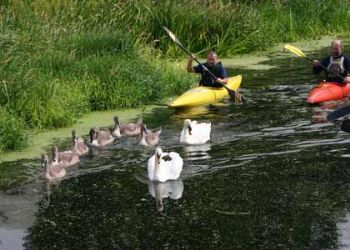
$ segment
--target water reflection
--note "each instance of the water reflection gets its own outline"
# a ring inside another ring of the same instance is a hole
[[[88,144],[89,148],[89,155],[92,156],[98,156],[100,154],[101,148],[90,144],[89,146]]]
[[[23,249],[22,242],[26,234],[26,229],[8,229],[0,228],[0,249],[5,250],[16,250]]]
[[[200,115],[206,115],[210,113],[210,111],[209,106],[208,106],[202,105],[204,106],[199,106],[191,108],[176,109],[176,114],[179,118],[183,119],[187,119],[189,117],[196,117]]]
[[[192,161],[210,159],[211,157],[209,153],[208,153],[211,149],[211,144],[209,143],[205,143],[207,144],[195,145],[184,145],[183,147],[186,154],[185,155],[187,160]]]
[[[317,123],[324,123],[328,122],[327,117],[327,116],[329,112],[327,109],[320,107],[316,107],[313,109],[312,116],[312,122]]]
[[[191,119],[198,120],[198,118],[204,118],[208,120],[214,119],[218,119],[219,116],[227,116],[227,113],[230,112],[230,106],[234,104],[229,99],[225,100],[222,101],[222,102],[206,105],[192,107],[176,109],[174,111],[173,117],[175,117],[183,122],[186,119]],[[234,105],[235,108],[238,109],[242,106],[240,105]]]
[[[148,184],[148,188],[149,192],[155,199],[156,205],[156,209],[159,211],[163,211],[164,207],[163,203],[163,199],[168,198],[172,199],[173,200],[177,200],[181,198],[184,190],[184,186],[183,182],[180,178],[179,180],[175,180],[163,182],[153,182],[149,181]]]
[[[346,213],[345,217],[339,222],[337,224],[337,228],[339,236],[338,241],[339,250],[343,250],[350,249],[350,213]]]
[[[40,204],[41,204],[41,207],[45,209],[49,207],[51,203],[51,195],[55,188],[59,188],[60,182],[63,181],[59,179],[54,182],[49,182],[47,181],[43,182],[43,191],[42,191],[44,195],[45,195]]]
[[[27,229],[32,226],[36,219],[35,214],[37,210],[36,203],[42,199],[42,191],[39,183],[30,183],[32,184],[25,185],[18,189],[11,189],[6,192],[0,192],[0,249],[9,250],[13,250],[22,249],[23,239],[26,234]]]

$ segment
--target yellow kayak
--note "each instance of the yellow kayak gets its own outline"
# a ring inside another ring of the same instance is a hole
[[[219,88],[199,86],[191,89],[187,91],[177,98],[168,105],[175,108],[184,107],[192,107],[200,105],[209,104],[219,101],[228,96],[228,91],[224,88]],[[228,78],[228,82],[226,86],[230,89],[234,90],[238,89],[241,83],[242,79],[242,75],[238,75],[233,77]]]

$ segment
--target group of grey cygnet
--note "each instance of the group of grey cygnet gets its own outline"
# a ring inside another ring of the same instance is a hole
[[[64,177],[66,174],[66,168],[74,165],[80,162],[80,156],[88,153],[91,148],[96,147],[102,147],[114,143],[116,139],[125,136],[139,136],[139,145],[154,146],[158,144],[161,130],[153,132],[146,127],[141,118],[135,123],[131,123],[121,124],[117,115],[114,118],[115,125],[112,131],[107,128],[91,128],[89,134],[89,140],[86,144],[83,138],[77,136],[75,130],[72,131],[72,141],[73,145],[71,149],[66,151],[59,151],[57,146],[53,146],[51,152],[51,162],[46,154],[42,154],[42,164],[44,171],[44,178],[50,181]]]

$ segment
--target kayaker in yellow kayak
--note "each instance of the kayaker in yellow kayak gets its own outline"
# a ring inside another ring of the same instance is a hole
[[[200,86],[218,87],[222,87],[222,84],[226,84],[228,79],[227,73],[225,69],[220,61],[218,61],[218,57],[216,52],[212,50],[208,54],[207,58],[207,62],[203,63],[204,66],[217,77],[217,79],[213,79],[213,75],[212,77],[202,66],[202,64],[196,65],[198,66],[193,66],[192,63],[196,58],[193,54],[188,60],[187,67],[187,71],[190,73],[200,73],[201,75]]]
[[[319,74],[322,70],[327,69],[326,82],[336,82],[345,85],[346,83],[350,83],[350,78],[348,75],[350,72],[350,58],[342,53],[344,48],[342,41],[337,39],[332,41],[330,49],[331,55],[325,58],[321,61],[317,60],[313,60],[313,70],[314,74]],[[342,76],[343,78],[339,77]]]

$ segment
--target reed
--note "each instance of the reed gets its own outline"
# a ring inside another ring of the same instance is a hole
[[[22,148],[28,145],[29,139],[29,135],[24,124],[23,120],[12,115],[1,107],[0,108],[0,152],[6,150],[14,150]]]

